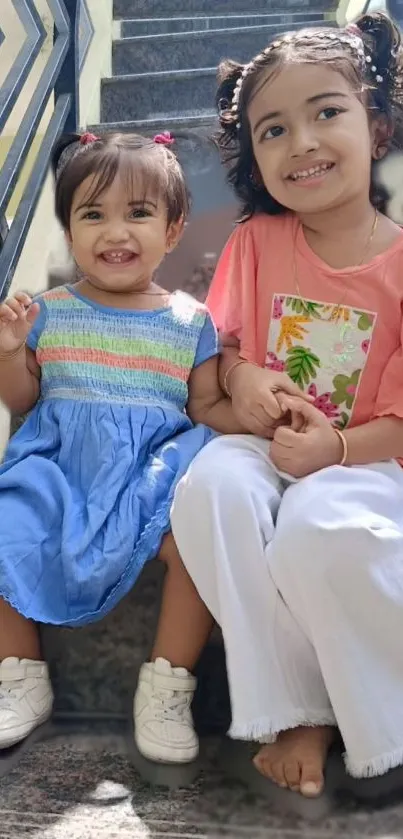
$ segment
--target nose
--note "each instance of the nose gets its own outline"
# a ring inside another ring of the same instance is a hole
[[[290,133],[290,149],[291,157],[302,157],[310,153],[317,151],[319,147],[319,143],[312,126],[307,125],[299,126],[299,127]]]
[[[114,221],[110,220],[105,231],[105,239],[110,242],[114,244],[120,243],[127,242],[129,238],[129,231],[124,219],[115,219]]]

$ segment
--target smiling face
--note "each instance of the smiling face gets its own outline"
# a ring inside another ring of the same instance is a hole
[[[368,200],[370,186],[371,156],[376,123],[369,125],[367,111],[350,83],[342,74],[322,64],[288,63],[275,73],[271,67],[260,77],[258,87],[250,99],[247,111],[255,160],[266,189],[283,206],[298,213],[315,213],[338,207],[355,200],[361,194]]]
[[[166,254],[174,248],[181,234],[183,221],[167,224],[167,207],[161,196],[146,192],[140,183],[136,189],[135,170],[131,179],[116,176],[112,184],[97,195],[96,178],[92,174],[84,180],[76,190],[72,204],[69,229],[67,236],[77,265],[93,286],[103,291],[127,293],[133,291],[143,291],[148,288],[156,270]],[[132,183],[129,190],[128,179]]]

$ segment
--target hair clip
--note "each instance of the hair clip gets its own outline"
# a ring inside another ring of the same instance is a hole
[[[88,145],[99,140],[100,138],[90,132],[86,132],[81,135],[81,136],[79,141],[80,145]]]
[[[168,146],[173,144],[174,142],[175,144],[175,139],[174,139],[169,131],[165,131],[158,134],[154,136],[153,141],[154,143]]]

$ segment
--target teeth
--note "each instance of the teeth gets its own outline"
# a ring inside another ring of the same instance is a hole
[[[111,261],[121,262],[128,259],[131,255],[129,252],[115,252],[109,251],[111,252],[105,252],[105,258]]]
[[[293,180],[297,180],[320,175],[327,171],[331,168],[332,164],[328,163],[324,163],[308,169],[299,171],[291,174],[290,177]]]

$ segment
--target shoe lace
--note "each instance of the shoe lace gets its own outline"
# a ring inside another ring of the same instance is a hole
[[[153,704],[156,718],[165,721],[170,721],[179,723],[183,721],[183,716],[190,706],[190,697],[182,692],[177,692],[171,691],[162,690],[154,692],[153,699]]]

